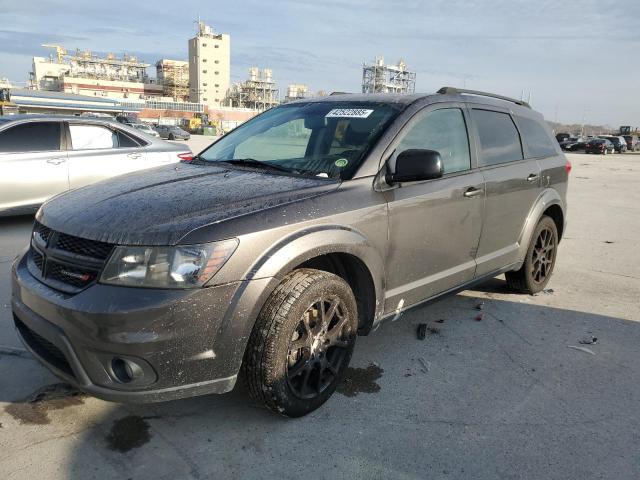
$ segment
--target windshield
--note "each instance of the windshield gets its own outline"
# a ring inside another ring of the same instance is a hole
[[[367,153],[382,133],[402,109],[401,105],[373,102],[311,102],[285,105],[267,111],[232,131],[199,155],[198,159],[212,162],[219,161],[251,161],[259,167],[258,161],[292,173],[342,179],[351,178]]]

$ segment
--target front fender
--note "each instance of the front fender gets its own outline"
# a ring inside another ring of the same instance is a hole
[[[375,316],[376,320],[381,317],[383,308],[384,276],[384,263],[382,254],[375,248],[361,232],[349,227],[338,225],[319,225],[294,232],[270,247],[250,268],[245,275],[245,280],[273,277],[281,279],[297,266],[308,260],[325,254],[336,253],[343,253],[353,255],[362,261],[368,269],[374,284],[376,298]]]
[[[519,246],[518,251],[518,263],[524,262],[535,228],[543,214],[551,205],[558,205],[562,210],[564,219],[565,215],[566,207],[560,195],[556,190],[548,188],[542,191],[536,200],[528,215],[522,232],[518,242]]]

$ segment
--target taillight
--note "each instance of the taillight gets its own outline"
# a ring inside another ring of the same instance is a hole
[[[191,152],[187,152],[185,153],[181,153],[176,155],[181,159],[182,162],[189,162],[193,159],[193,155]]]
[[[568,174],[569,174],[572,168],[572,166],[571,162],[567,159],[565,165],[565,169],[567,173]]]

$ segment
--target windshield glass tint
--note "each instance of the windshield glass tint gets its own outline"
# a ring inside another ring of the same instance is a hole
[[[312,102],[286,105],[269,110],[232,131],[199,155],[200,159],[208,161],[221,161],[253,159],[287,169],[294,173],[341,179],[351,178],[371,147],[402,108],[400,105],[371,102]]]

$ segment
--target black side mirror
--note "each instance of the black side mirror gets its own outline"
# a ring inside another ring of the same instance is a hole
[[[442,161],[439,152],[431,150],[415,149],[410,149],[402,152],[396,158],[395,172],[386,174],[385,180],[389,184],[428,180],[442,177],[444,171]]]

